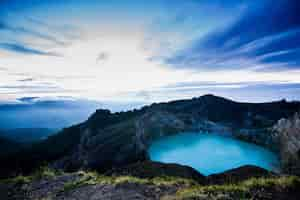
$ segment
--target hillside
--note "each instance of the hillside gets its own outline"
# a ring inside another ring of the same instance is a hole
[[[234,102],[223,98],[210,95],[206,95],[201,97],[190,100],[185,100],[156,104],[129,112],[119,113],[111,113],[106,110],[97,110],[85,123],[81,124],[76,135],[80,136],[80,143],[70,148],[70,154],[64,156],[53,164],[56,168],[72,169],[81,168],[108,169],[114,166],[119,166],[140,160],[147,160],[147,149],[153,140],[164,135],[175,134],[179,132],[193,131],[217,132],[220,134],[227,134],[263,145],[267,146],[273,149],[277,149],[276,141],[272,141],[272,136],[268,129],[274,125],[279,119],[293,115],[296,111],[300,110],[300,103],[291,103],[283,101],[257,104],[241,103]],[[252,141],[251,134],[259,135],[253,138],[260,138],[260,141]]]
[[[8,171],[17,168],[22,171],[29,171],[43,163],[50,162],[52,167],[69,171],[74,171],[78,169],[96,169],[101,171],[105,171],[114,167],[118,167],[139,161],[143,161],[148,159],[147,149],[153,140],[163,136],[180,132],[191,131],[196,131],[215,132],[228,135],[265,146],[276,151],[280,151],[278,141],[273,138],[273,133],[270,129],[282,118],[287,118],[300,110],[300,103],[282,101],[266,103],[241,103],[222,98],[211,95],[206,95],[197,98],[154,104],[142,108],[142,109],[123,112],[112,113],[108,110],[98,110],[83,123],[64,129],[56,135],[51,136],[46,140],[27,149],[18,154],[6,158],[5,167]]]

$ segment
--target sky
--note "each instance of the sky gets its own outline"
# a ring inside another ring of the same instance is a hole
[[[45,98],[73,97],[100,101],[153,102],[194,97],[209,93],[241,101],[259,102],[284,99],[300,101],[300,13],[300,2],[296,0],[174,0],[66,0],[62,1],[48,0],[0,0],[0,101],[12,101],[22,98],[38,97]]]

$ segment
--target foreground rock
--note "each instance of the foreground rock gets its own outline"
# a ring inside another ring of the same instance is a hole
[[[119,199],[129,200],[133,199],[142,200],[147,199],[152,200],[156,200],[160,199],[163,195],[169,195],[173,194],[177,191],[178,187],[170,185],[171,186],[163,185],[159,186],[157,185],[145,184],[130,182],[125,182],[118,184],[108,184],[104,183],[92,184],[86,184],[75,186],[72,188],[67,188],[68,184],[72,184],[71,178],[74,182],[74,179],[80,180],[77,176],[77,174],[72,174],[67,176],[61,177],[57,177],[53,179],[44,180],[36,181],[32,183],[25,185],[20,188],[12,190],[10,195],[8,196],[8,200],[39,200],[43,199],[60,200],[121,200]]]

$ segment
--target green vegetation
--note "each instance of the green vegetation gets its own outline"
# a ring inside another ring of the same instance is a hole
[[[82,177],[78,180],[73,182],[67,182],[62,190],[63,191],[69,191],[76,188],[87,185],[104,184],[111,184],[116,185],[120,184],[129,183],[146,184],[159,186],[160,185],[180,185],[183,187],[189,187],[196,186],[197,184],[194,180],[175,177],[171,177],[165,176],[150,178],[140,178],[132,176],[108,176],[102,175],[96,172],[91,172],[79,171],[81,172],[77,172]]]
[[[59,175],[62,175],[63,173],[63,172],[55,170],[52,169],[46,166],[42,166],[44,167],[41,167],[33,173],[32,174],[27,176],[21,175],[19,175],[13,178],[5,179],[0,180],[1,183],[5,183],[20,184],[26,184],[32,182],[33,180],[48,179],[52,179]]]
[[[215,197],[212,199],[232,199],[230,198],[239,199],[250,199],[261,191],[267,192],[265,191],[272,191],[277,190],[279,191],[287,189],[295,189],[300,188],[300,177],[292,176],[282,176],[284,177],[264,178],[252,178],[237,184],[212,185],[203,186],[199,185],[187,188],[180,189],[176,194],[177,195],[165,197],[165,200],[173,200],[196,199],[205,199],[211,197]]]

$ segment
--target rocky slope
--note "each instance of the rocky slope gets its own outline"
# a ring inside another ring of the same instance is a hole
[[[282,165],[284,172],[300,175],[300,120],[299,115],[297,112],[293,117],[286,119],[284,118],[279,120],[276,125],[273,126],[274,136],[274,140],[278,141],[279,145],[279,150],[280,156],[282,163]]]
[[[276,141],[270,129],[278,120],[292,116],[295,112],[300,110],[300,103],[282,101],[266,103],[241,103],[218,97],[211,95],[207,95],[189,100],[174,101],[166,103],[153,104],[142,108],[143,109],[125,112],[113,113],[107,110],[98,110],[85,122],[66,129],[29,149],[22,151],[22,153],[5,159],[5,164],[4,168],[8,170],[17,168],[22,170],[34,168],[45,162],[50,162],[52,167],[69,171],[81,169],[96,169],[103,172],[109,169],[122,166],[139,161],[143,161],[148,159],[148,155],[147,150],[152,141],[160,137],[181,132],[190,131],[194,131],[217,132],[217,133],[235,137],[266,146],[276,151],[280,149],[277,138]]]

